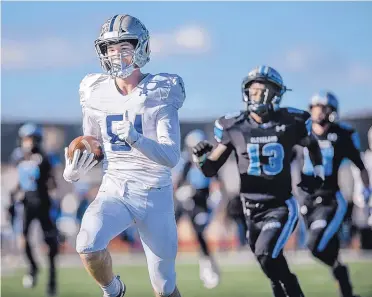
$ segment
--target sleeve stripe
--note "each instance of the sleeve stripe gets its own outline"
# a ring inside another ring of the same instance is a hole
[[[351,135],[351,138],[355,147],[359,150],[361,149],[360,139],[358,134],[359,133],[355,132]]]
[[[218,120],[215,121],[214,134],[214,138],[215,138],[217,142],[221,142],[222,141],[223,131],[223,127],[219,122]]]
[[[312,120],[310,117],[305,123],[308,133],[309,134],[311,134],[312,130]]]
[[[221,130],[222,131],[223,130],[223,126],[220,124],[218,120],[216,120],[215,123],[215,127]]]

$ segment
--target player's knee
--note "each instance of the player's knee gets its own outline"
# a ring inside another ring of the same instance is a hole
[[[109,243],[109,239],[104,239],[107,237],[103,236],[100,236],[100,232],[96,232],[95,230],[85,229],[82,228],[79,232],[77,236],[76,243],[76,250],[79,254],[83,254],[96,252],[105,249],[108,245]]]
[[[326,227],[327,223],[325,220],[315,220],[310,226],[310,228],[306,245],[314,256],[317,252],[318,245],[322,236],[324,232],[324,228]]]
[[[45,241],[49,248],[49,256],[51,257],[55,257],[58,253],[58,242],[56,234],[51,236],[47,236],[45,237]]]
[[[176,285],[175,259],[170,259],[164,260],[164,259],[160,261],[149,265],[149,272],[152,285],[155,292],[161,296],[170,296],[174,292]]]
[[[263,271],[266,275],[267,277],[273,281],[275,281],[280,280],[280,276],[278,272],[279,271],[278,267],[276,267],[275,263],[275,259],[274,259],[269,255],[264,255],[260,254],[262,255],[256,255],[257,258]]]
[[[83,260],[83,262],[91,264],[96,263],[106,263],[107,260],[109,255],[107,252],[107,250],[103,250],[99,251],[86,253],[81,253],[79,254],[81,259]]]
[[[76,251],[80,254],[90,253],[102,250],[106,248],[111,240],[110,235],[103,227],[102,220],[97,216],[92,215],[86,213],[83,218],[82,224],[76,240]]]
[[[317,243],[316,237],[313,236],[309,236],[306,244],[308,248],[313,255],[317,252],[317,246],[316,241]]]

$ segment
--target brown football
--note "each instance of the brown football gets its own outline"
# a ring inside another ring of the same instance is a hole
[[[73,157],[74,153],[76,149],[80,149],[81,153],[86,150],[90,153],[94,153],[95,157],[94,159],[98,161],[99,162],[103,160],[104,156],[101,143],[95,137],[91,136],[80,136],[76,138],[70,143],[70,144],[68,148],[68,156],[71,160]]]

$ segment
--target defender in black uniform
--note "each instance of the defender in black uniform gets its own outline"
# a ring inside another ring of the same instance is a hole
[[[213,210],[209,199],[211,178],[205,176],[192,161],[192,148],[201,141],[206,140],[206,134],[201,130],[193,130],[185,136],[185,150],[182,163],[181,173],[177,181],[176,186],[177,190],[175,194],[176,199],[176,221],[178,222],[183,214],[189,217],[196,235],[201,251],[201,256],[199,260],[199,270],[200,278],[206,288],[211,289],[217,286],[220,280],[218,267],[211,254],[210,248],[205,237],[204,231],[210,222]]]
[[[21,140],[21,147],[15,149],[12,157],[18,170],[19,182],[16,188],[11,194],[12,198],[19,192],[25,193],[23,201],[24,207],[23,233],[25,241],[25,252],[30,266],[28,274],[24,276],[23,281],[24,287],[35,287],[37,280],[38,266],[34,259],[30,243],[29,232],[29,226],[34,219],[38,219],[44,232],[44,239],[49,248],[49,262],[50,268],[47,292],[49,296],[56,296],[56,277],[55,258],[58,252],[57,229],[50,217],[50,213],[51,201],[47,190],[55,189],[56,185],[51,166],[46,155],[42,152],[41,147],[42,133],[40,128],[33,124],[24,124],[19,131],[19,136]]]
[[[323,180],[322,176],[321,153],[316,140],[309,135],[305,124],[309,117],[308,112],[287,108],[279,108],[279,103],[286,90],[281,77],[277,71],[270,67],[263,66],[253,69],[244,80],[242,85],[243,93],[243,98],[248,107],[247,111],[221,118],[215,122],[215,137],[219,144],[207,158],[206,154],[212,150],[212,145],[206,142],[199,143],[194,149],[195,159],[206,176],[214,176],[231,153],[235,153],[239,169],[241,182],[240,191],[248,227],[248,241],[264,272],[271,281],[274,296],[279,297],[289,296],[294,297],[304,296],[297,279],[290,271],[282,250],[295,227],[298,219],[298,206],[291,193],[290,161],[292,156],[292,147],[297,144],[308,147],[313,163],[317,170],[317,174],[299,185],[309,191],[320,186]]]
[[[332,93],[323,91],[313,96],[311,100],[310,106],[312,121],[312,133],[318,141],[322,153],[325,172],[325,181],[322,187],[310,195],[306,196],[302,204],[301,210],[308,228],[308,240],[307,244],[313,255],[332,269],[333,275],[339,283],[340,292],[342,297],[353,297],[352,288],[348,274],[347,267],[339,262],[338,258],[340,243],[337,233],[342,223],[347,210],[347,203],[340,193],[338,183],[338,170],[343,159],[346,158],[350,159],[361,171],[361,177],[365,186],[364,193],[365,198],[369,199],[371,193],[368,174],[361,159],[356,132],[351,128],[336,123],[338,108],[338,101]],[[304,152],[304,164],[302,172],[302,181],[313,175],[313,167],[309,159],[307,151],[305,147]]]

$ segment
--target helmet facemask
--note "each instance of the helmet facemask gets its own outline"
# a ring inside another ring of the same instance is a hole
[[[138,67],[135,62],[135,54],[138,49],[138,39],[119,40],[115,39],[113,40],[107,40],[101,41],[96,43],[96,50],[100,60],[102,68],[112,77],[125,78],[127,77]],[[111,45],[123,43],[124,42],[128,42],[133,45],[133,49],[126,48],[124,47],[119,53],[113,54],[108,54],[108,47]],[[130,56],[132,57],[129,63],[126,58]]]
[[[310,111],[312,114],[312,122],[313,122],[322,126],[325,126],[330,123],[334,123],[337,119],[338,117],[337,112],[333,107],[328,105],[317,104],[315,105],[311,105],[310,107]],[[316,118],[314,118],[312,110],[315,106],[320,107],[321,109],[321,111]]]
[[[124,79],[133,73],[134,69],[143,67],[150,59],[149,34],[147,30],[139,20],[129,15],[119,15],[110,19],[102,26],[99,38],[95,42],[95,48],[103,69],[106,72],[111,76]],[[109,55],[107,50],[110,45],[123,43],[128,42],[134,46],[129,50],[124,48],[119,54],[113,55]],[[128,62],[127,56],[132,56],[132,59]]]
[[[279,104],[281,100],[281,92],[279,87],[274,84],[270,82],[259,80],[250,81],[245,84],[243,92],[243,100],[247,103],[247,107],[249,111],[254,113],[261,117],[264,122],[267,121],[271,113],[279,108]]]
[[[321,91],[312,96],[309,107],[310,111],[312,115],[312,121],[322,126],[324,126],[330,123],[336,122],[338,119],[338,101],[335,95],[328,91]],[[318,114],[318,118],[312,109],[316,106],[321,107],[321,111]]]

